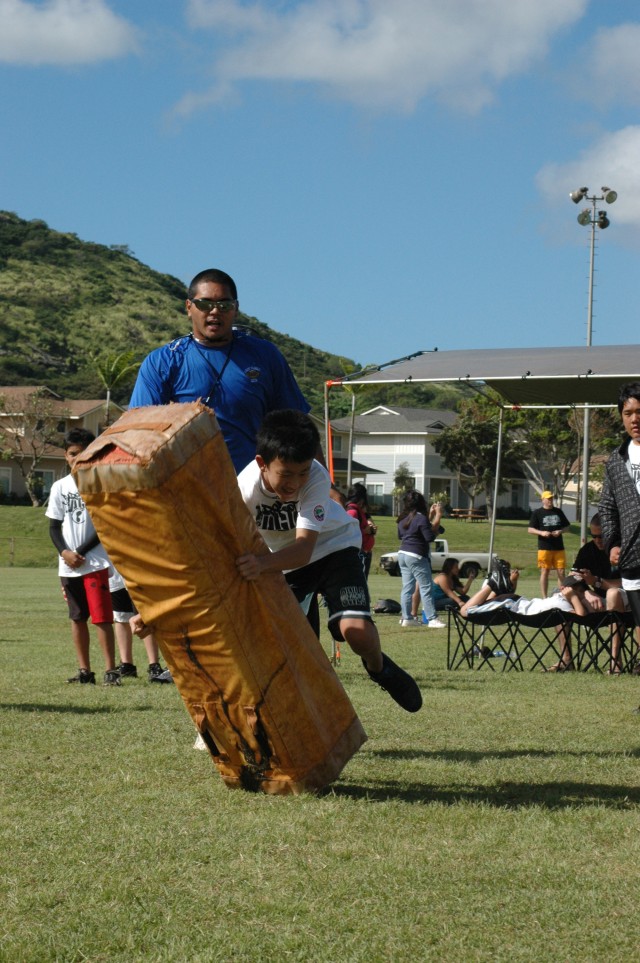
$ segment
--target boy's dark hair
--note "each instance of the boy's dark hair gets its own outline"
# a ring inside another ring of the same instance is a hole
[[[196,294],[199,285],[204,282],[213,282],[227,287],[233,300],[237,300],[237,289],[234,280],[224,271],[217,269],[207,269],[198,273],[192,280],[188,289],[188,297],[191,301]]]
[[[623,385],[620,391],[618,402],[618,410],[621,414],[624,406],[624,405],[631,397],[640,402],[640,382],[631,382]]]
[[[64,436],[63,446],[65,451],[73,445],[81,445],[83,450],[92,442],[95,440],[95,436],[90,430],[78,427],[70,429]]]
[[[256,441],[256,453],[261,456],[267,465],[277,458],[285,462],[301,463],[315,457],[320,443],[319,432],[312,420],[305,413],[292,409],[282,409],[273,411],[266,415],[258,431]]]
[[[356,482],[349,489],[347,495],[347,501],[360,502],[368,509],[368,495],[367,490],[364,484]]]

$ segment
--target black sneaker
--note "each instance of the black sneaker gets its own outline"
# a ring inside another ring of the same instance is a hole
[[[95,673],[86,669],[80,668],[77,675],[68,679],[68,683],[95,684]]]
[[[133,678],[137,678],[137,668],[134,664],[122,662],[117,666],[117,670],[122,678],[129,677]]]
[[[422,696],[416,682],[409,674],[394,663],[387,655],[383,653],[383,669],[378,673],[373,673],[368,669],[364,660],[363,664],[370,678],[383,689],[404,709],[409,712],[416,712],[422,707]]]
[[[499,585],[497,580],[490,575],[487,579],[487,583],[491,590],[497,595],[501,594]]]
[[[159,663],[150,663],[148,669],[148,680],[152,683],[174,683],[169,669],[163,669]]]
[[[107,670],[104,675],[103,682],[103,686],[121,686],[121,679],[120,674],[118,668],[111,670]]]

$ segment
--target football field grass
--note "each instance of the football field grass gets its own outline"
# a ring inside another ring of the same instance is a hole
[[[66,611],[54,569],[0,568],[0,723],[2,807],[0,961],[9,961],[364,961],[629,961],[639,957],[640,755],[640,679],[584,674],[501,673],[446,670],[446,630],[400,630],[397,616],[378,617],[384,649],[418,678],[425,707],[415,715],[405,713],[367,679],[359,662],[344,645],[338,672],[370,738],[331,788],[318,796],[270,797],[226,789],[207,753],[193,750],[194,731],[175,686],[148,685],[144,676],[115,688],[67,685],[75,666]],[[399,597],[400,581],[378,573],[371,577],[371,597]],[[95,671],[103,676],[97,644],[92,640]],[[143,646],[136,641],[137,666],[144,669]]]

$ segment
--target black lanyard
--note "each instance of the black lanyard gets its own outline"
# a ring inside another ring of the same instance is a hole
[[[220,370],[216,369],[209,357],[207,351],[202,349],[195,338],[191,335],[193,342],[201,356],[203,357],[207,365],[211,370],[214,377],[214,381],[210,391],[206,398],[204,399],[204,403],[208,405],[211,399],[222,380],[226,368],[229,363],[235,342],[235,338],[233,338],[224,362]]]

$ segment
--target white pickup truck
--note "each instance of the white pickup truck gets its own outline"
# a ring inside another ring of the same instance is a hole
[[[490,557],[488,553],[459,550],[454,551],[449,549],[447,540],[439,537],[431,544],[431,565],[433,571],[440,571],[446,558],[453,557],[458,560],[460,568],[460,577],[465,579],[472,575],[477,576],[481,570],[487,570],[490,563]],[[397,551],[381,555],[380,562],[380,567],[392,576],[400,576]]]

